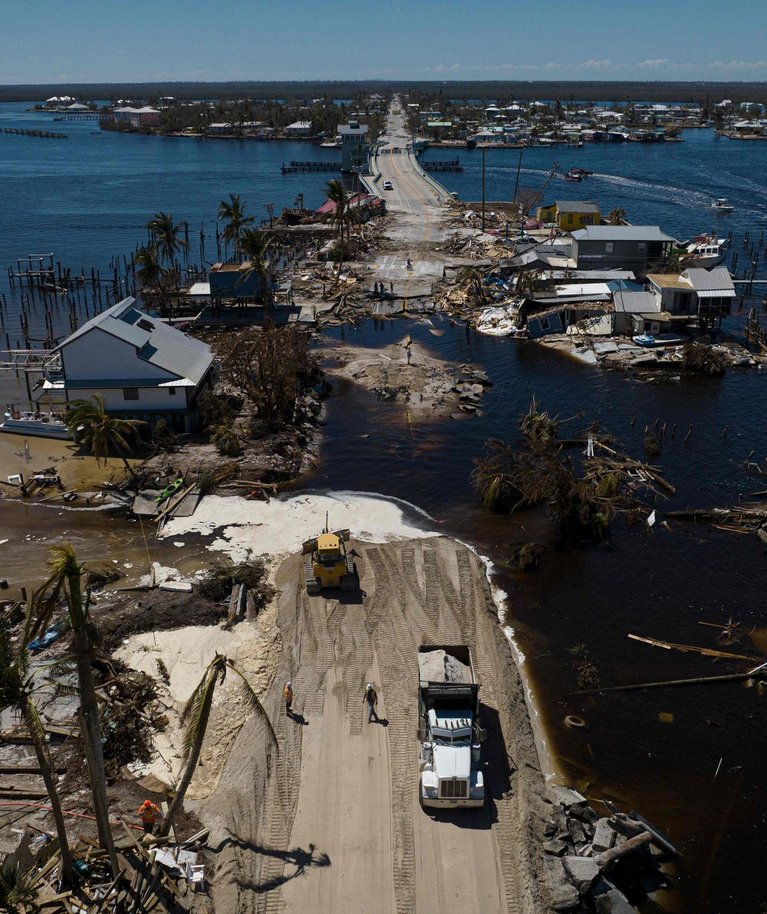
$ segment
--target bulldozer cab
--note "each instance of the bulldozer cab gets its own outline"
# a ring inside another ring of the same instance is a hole
[[[310,594],[317,593],[323,588],[339,587],[343,590],[353,590],[356,584],[355,570],[352,556],[347,553],[345,544],[351,536],[348,529],[333,532],[329,532],[326,519],[325,530],[315,538],[302,543],[302,552],[307,557],[305,561],[305,575],[307,590]]]
[[[338,561],[341,556],[341,544],[343,541],[334,533],[324,533],[317,537],[316,543],[319,560],[324,564]]]

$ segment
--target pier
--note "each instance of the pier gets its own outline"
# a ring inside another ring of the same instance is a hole
[[[112,115],[88,114],[71,114],[69,115],[57,116],[52,119],[55,121],[91,121],[112,120]]]
[[[460,163],[458,156],[454,159],[448,160],[428,161],[419,163],[425,172],[463,172],[464,168]]]
[[[281,171],[283,175],[291,173],[308,172],[340,172],[340,163],[315,161],[298,161],[292,160],[287,167],[284,163],[281,167]]]
[[[2,133],[11,135],[26,136],[40,138],[45,138],[60,139],[67,138],[66,134],[45,130],[35,130],[20,128],[2,128]]]

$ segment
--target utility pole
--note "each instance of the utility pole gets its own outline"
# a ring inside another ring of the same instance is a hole
[[[523,149],[520,149],[514,191],[512,202],[516,202],[519,185],[522,157]]]
[[[485,230],[485,158],[486,150],[483,145],[482,152],[482,198],[481,221],[481,229],[483,233]]]

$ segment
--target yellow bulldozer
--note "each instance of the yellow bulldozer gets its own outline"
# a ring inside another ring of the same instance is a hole
[[[328,588],[339,588],[343,591],[353,591],[356,587],[356,573],[353,558],[346,550],[346,544],[350,537],[349,529],[332,532],[328,531],[327,522],[325,530],[318,536],[303,543],[302,551],[305,556],[305,578],[308,595],[315,595]]]

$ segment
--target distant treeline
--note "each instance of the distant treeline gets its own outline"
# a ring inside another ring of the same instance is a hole
[[[326,96],[338,99],[354,99],[364,94],[377,93],[385,96],[411,91],[442,95],[446,98],[488,100],[515,98],[521,100],[548,99],[620,102],[643,100],[661,102],[675,101],[704,103],[729,98],[736,103],[742,101],[764,101],[767,97],[767,82],[751,82],[528,81],[347,81],[201,82],[52,84],[0,86],[0,101],[40,101],[54,95],[67,94],[81,99],[156,98],[167,95],[179,99],[217,99],[250,97],[267,100],[312,98]]]

